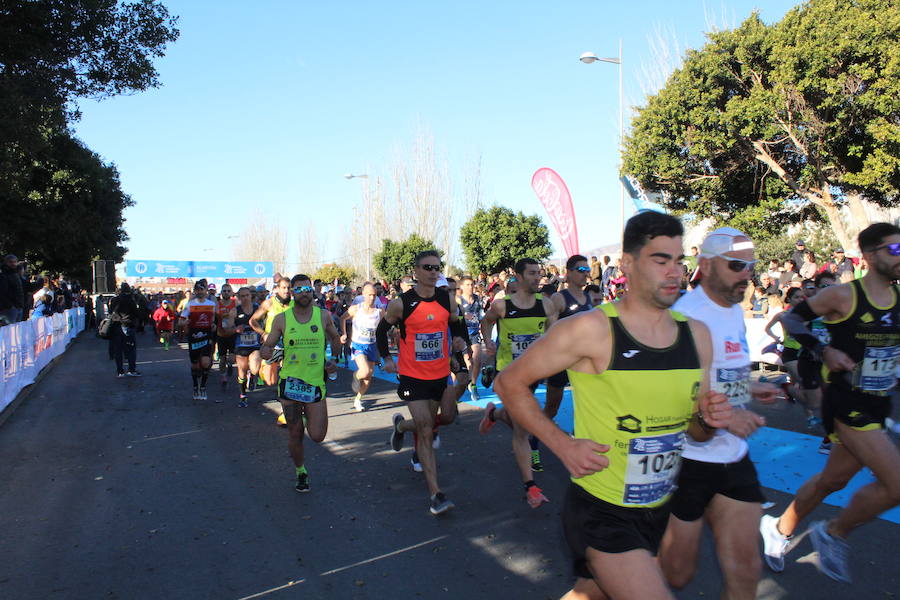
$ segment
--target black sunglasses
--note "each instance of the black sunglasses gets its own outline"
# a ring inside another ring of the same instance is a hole
[[[439,272],[443,268],[443,264],[442,263],[438,264],[421,264],[417,266],[427,271]]]

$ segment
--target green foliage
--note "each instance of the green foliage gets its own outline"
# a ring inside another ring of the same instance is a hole
[[[314,280],[317,279],[322,280],[325,284],[332,285],[336,278],[341,285],[348,285],[356,278],[356,274],[352,267],[333,263],[329,263],[321,266],[312,276]]]
[[[416,234],[412,234],[404,241],[398,242],[387,239],[382,240],[382,249],[373,255],[373,265],[377,273],[389,282],[397,281],[405,275],[412,274],[415,257],[419,252],[437,248],[434,242],[427,240]],[[442,255],[443,251],[437,250]]]
[[[517,260],[527,257],[540,261],[548,257],[552,252],[548,228],[537,215],[526,216],[521,211],[516,213],[505,207],[496,206],[486,209],[479,209],[461,228],[460,239],[469,271],[473,273],[487,272],[494,273],[513,265]]]
[[[0,222],[0,248],[30,257],[47,269],[69,273],[84,270],[95,255],[119,261],[125,250],[118,244],[125,240],[121,210],[131,202],[119,187],[118,174],[71,136],[68,124],[79,117],[74,101],[80,98],[100,99],[119,94],[136,92],[160,85],[151,59],[162,56],[166,44],[177,39],[176,19],[156,0],[119,3],[115,0],[4,0],[0,9],[0,197],[0,205],[12,207],[12,215]],[[22,225],[23,215],[29,215],[33,222]]]
[[[683,65],[637,114],[625,146],[623,171],[637,178],[646,189],[666,194],[666,208],[737,225],[752,233],[778,230],[787,224],[818,216],[813,206],[830,210],[856,194],[884,206],[896,205],[900,197],[900,14],[895,0],[811,0],[790,11],[779,23],[767,25],[754,13],[735,30],[712,33],[703,49],[688,52]],[[833,211],[827,216],[837,230]]]

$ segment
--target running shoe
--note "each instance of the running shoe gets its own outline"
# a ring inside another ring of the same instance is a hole
[[[826,521],[817,521],[811,525],[810,539],[815,550],[819,556],[819,567],[824,574],[837,581],[848,584],[852,583],[848,562],[849,548],[848,544],[844,541],[827,533]]]
[[[770,515],[763,515],[761,519],[759,528],[764,544],[764,558],[769,569],[776,573],[781,573],[784,569],[784,558],[789,548],[791,542],[790,538],[781,534],[777,527],[778,519]]]
[[[821,419],[814,415],[810,415],[807,419],[807,429],[812,429],[822,424]]]
[[[548,498],[542,493],[542,489],[535,485],[531,485],[526,492],[526,501],[531,508],[538,508],[543,502],[549,502]]]
[[[480,399],[477,389],[477,385],[473,382],[468,385],[468,390],[470,394],[472,400],[476,401]]]
[[[433,437],[432,448],[436,450],[440,448],[441,444],[441,437],[440,439],[437,429],[433,430]]]
[[[297,475],[297,480],[295,488],[297,492],[305,493],[310,491],[310,485],[309,476],[307,472],[302,472]]]
[[[361,397],[357,392],[357,394],[354,400],[354,408],[357,412],[361,412],[365,410],[363,405],[361,401]]]
[[[195,386],[194,388],[193,386],[193,400],[200,400],[201,398],[199,389],[200,388]]]
[[[431,497],[430,506],[430,512],[434,515],[439,515],[446,512],[455,506],[442,492],[438,492]]]
[[[121,379],[126,377],[126,374],[124,373],[117,373],[117,375],[116,377]]]
[[[543,472],[544,470],[543,464],[542,464],[539,450],[533,450],[531,453],[531,468],[533,472]]]
[[[131,377],[141,377],[142,375],[143,374],[136,370],[132,371],[126,372],[126,376]]]
[[[830,441],[823,441],[818,448],[818,453],[826,455],[830,455],[832,444]]]
[[[487,389],[491,387],[494,378],[496,374],[496,368],[492,365],[487,365],[483,367],[481,375],[481,382],[483,387]]]
[[[392,418],[393,426],[390,440],[390,444],[393,450],[398,452],[403,448],[404,433],[398,429],[404,419],[401,413],[395,413]]]
[[[484,414],[479,424],[479,433],[483,435],[487,434],[497,422],[491,419],[496,408],[493,402],[489,402],[485,408]]]
[[[287,427],[286,418],[285,420],[284,413],[280,414],[276,420],[276,424],[280,427]]]
[[[207,400],[208,398],[206,395],[206,388],[201,386],[200,389],[200,399],[203,400]]]
[[[410,461],[412,467],[415,472],[422,472],[423,470],[416,451],[414,451]]]
[[[239,400],[238,407],[247,407],[248,405],[247,397],[245,394],[241,394]]]

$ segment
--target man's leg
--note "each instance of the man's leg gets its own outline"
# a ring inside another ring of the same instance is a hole
[[[325,399],[319,400],[319,402],[304,404],[303,408],[307,419],[306,430],[311,440],[317,443],[321,443],[324,439],[327,433],[328,421],[327,404]]]
[[[134,330],[130,330],[124,341],[125,356],[128,363],[128,369],[130,373],[136,373],[136,339]]]
[[[703,517],[692,521],[684,521],[671,514],[660,546],[659,559],[660,567],[669,585],[677,589],[683,588],[693,579],[697,566],[697,560],[703,528]]]
[[[674,598],[667,586],[657,561],[648,551],[641,549],[632,550],[620,553],[604,553],[588,547],[586,554],[588,566],[599,589],[611,598],[618,600],[662,600]]]
[[[587,579],[579,577],[576,580],[575,586],[560,599],[563,600],[608,600],[608,596],[604,594],[597,584],[593,579]]]
[[[440,491],[437,479],[436,462],[433,449],[433,429],[438,407],[438,402],[433,400],[413,400],[406,403],[412,417],[412,423],[406,419],[398,428],[402,431],[415,431],[417,435],[416,451],[425,476],[426,482],[431,496]]]
[[[365,354],[359,353],[353,358],[357,366],[357,370],[354,374],[355,381],[353,383],[354,390],[361,396],[365,395],[371,382],[371,378],[374,373],[374,364],[367,360]]]
[[[756,589],[760,576],[761,560],[758,548],[757,531],[762,512],[760,503],[739,501],[717,493],[707,509],[706,515],[715,539],[717,556],[724,579],[724,589],[721,597],[731,600],[752,599],[756,598]]]

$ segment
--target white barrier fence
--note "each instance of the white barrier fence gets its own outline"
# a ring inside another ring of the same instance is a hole
[[[0,380],[0,411],[10,404],[24,387],[34,382],[42,369],[54,358],[64,352],[69,343],[85,326],[85,310],[79,307],[34,320],[25,321],[0,328],[0,357],[2,357],[2,380]]]

